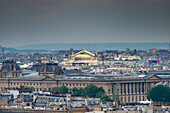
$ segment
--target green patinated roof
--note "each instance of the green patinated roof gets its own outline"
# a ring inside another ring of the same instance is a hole
[[[91,56],[86,54],[80,54],[75,56],[77,58],[91,58]]]

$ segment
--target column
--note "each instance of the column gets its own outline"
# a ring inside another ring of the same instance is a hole
[[[138,81],[136,85],[137,89],[136,87],[137,93],[138,95],[139,93],[139,86]]]
[[[121,84],[119,82],[119,95],[121,95]]]
[[[146,86],[146,82],[144,82],[144,95],[147,91]]]
[[[124,95],[124,83],[122,83],[122,95]]]
[[[132,94],[131,86],[132,88],[132,86],[130,82],[129,87],[129,94]]]
[[[126,94],[128,94],[128,84],[126,82]]]

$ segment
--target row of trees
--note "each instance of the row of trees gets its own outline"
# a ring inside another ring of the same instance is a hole
[[[147,91],[147,98],[148,100],[152,100],[154,102],[161,103],[159,104],[164,103],[162,104],[169,103],[170,101],[170,87],[162,85],[158,85],[152,88]]]
[[[105,90],[101,87],[98,87],[94,85],[91,84],[89,85],[84,88],[79,88],[79,89],[75,87],[73,89],[69,90],[68,87],[64,86],[58,87],[53,87],[52,90],[55,91],[60,94],[68,94],[66,93],[77,95],[92,97],[97,98],[102,98],[100,99],[104,102],[109,101],[113,102],[113,100],[109,98],[106,94]]]

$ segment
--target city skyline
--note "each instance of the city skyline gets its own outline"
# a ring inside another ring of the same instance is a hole
[[[33,44],[56,43],[134,43],[165,42],[170,42],[170,22],[169,7],[170,1],[166,0],[127,0],[129,1],[121,0],[109,0],[105,1],[99,0],[73,0],[69,1],[65,0],[58,1],[52,0],[35,0],[37,1],[29,0],[16,0],[12,1],[6,0],[0,0],[0,16],[1,14],[0,23],[1,23],[0,30],[0,45],[12,47]]]

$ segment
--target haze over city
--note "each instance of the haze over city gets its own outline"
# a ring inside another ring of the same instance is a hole
[[[170,8],[170,0],[104,0],[106,1],[100,0],[39,0],[0,0],[0,45],[9,47],[13,47],[32,44],[65,43],[131,43],[166,42],[170,42],[170,16],[169,12]]]

